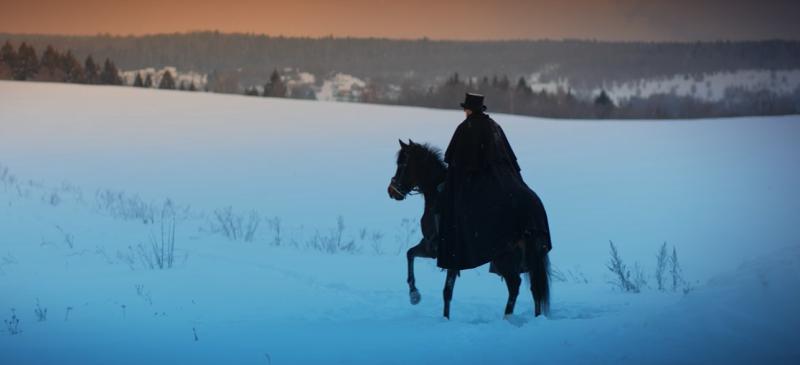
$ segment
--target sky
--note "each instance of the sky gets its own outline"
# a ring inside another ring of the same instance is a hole
[[[210,30],[292,36],[334,36],[451,39],[463,40],[569,38],[634,41],[685,41],[710,40],[800,39],[800,1],[796,0],[563,0],[439,0],[315,0],[295,1],[249,0],[0,0],[0,32],[87,35],[106,33],[118,35],[135,35]]]

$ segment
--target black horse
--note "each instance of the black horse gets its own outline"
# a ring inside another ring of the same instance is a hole
[[[423,236],[419,244],[409,249],[407,253],[408,265],[408,281],[411,304],[418,304],[422,296],[416,287],[413,266],[415,257],[436,258],[438,245],[437,234],[436,205],[440,192],[440,186],[445,180],[447,169],[439,150],[426,144],[417,144],[410,140],[407,144],[400,140],[401,148],[397,156],[397,170],[388,188],[390,198],[401,200],[414,191],[424,195],[425,205],[424,212],[420,222]],[[531,290],[535,305],[534,312],[536,316],[549,313],[549,265],[548,252],[549,242],[544,242],[542,237],[521,233],[519,239],[508,243],[506,249],[491,261],[490,271],[499,275],[506,281],[509,295],[504,314],[507,316],[512,314],[521,283],[520,274],[527,271],[530,276]],[[449,319],[449,309],[455,283],[459,270],[447,270],[444,292],[444,316]]]

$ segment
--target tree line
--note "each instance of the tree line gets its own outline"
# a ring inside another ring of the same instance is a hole
[[[5,79],[93,84],[122,85],[123,81],[114,62],[106,58],[102,65],[97,64],[92,55],[88,55],[82,64],[71,51],[63,53],[48,45],[40,58],[33,46],[23,42],[16,49],[8,40],[0,49],[0,79]]]
[[[634,97],[617,102],[604,90],[589,98],[579,98],[571,90],[560,88],[553,92],[534,91],[522,76],[513,84],[508,76],[499,76],[475,78],[465,78],[455,72],[440,85],[424,88],[404,87],[397,100],[382,98],[386,94],[377,83],[369,83],[362,94],[362,102],[456,109],[460,108],[458,103],[466,92],[473,92],[485,95],[490,111],[504,113],[553,118],[608,119],[657,119],[726,117],[754,115],[777,115],[800,114],[800,86],[789,94],[780,94],[767,90],[752,90],[744,88],[728,88],[720,101],[708,101],[689,96],[683,96],[672,93],[655,94],[645,97]]]
[[[81,64],[71,50],[62,53],[48,44],[40,58],[33,46],[23,42],[16,48],[7,40],[0,50],[0,80],[37,81],[88,84],[120,85],[124,83],[119,70],[113,61],[106,58],[101,67],[90,53]],[[192,91],[198,90],[194,83],[179,83],[168,69],[162,76],[157,86],[160,89],[176,89]],[[142,75],[138,72],[133,83],[133,87],[155,87],[154,82],[151,74]]]
[[[261,92],[255,87],[249,87],[245,89],[244,94],[250,96],[279,97],[291,97],[287,86],[279,72],[275,69],[270,76],[269,80],[263,87]]]
[[[295,68],[314,74],[319,80],[339,71],[363,79],[382,80],[386,83],[400,84],[406,82],[418,87],[436,86],[454,72],[464,75],[508,75],[512,80],[538,73],[541,81],[568,80],[572,87],[581,91],[599,89],[608,84],[669,77],[678,74],[698,75],[751,69],[788,70],[800,68],[800,41],[775,40],[732,42],[605,42],[586,40],[451,41],[423,39],[401,40],[370,38],[294,38],[252,34],[225,34],[216,31],[138,36],[69,36],[0,34],[0,38],[19,42],[23,40],[40,48],[47,44],[72,51],[81,58],[91,54],[113,59],[124,69],[171,66],[207,74],[237,71],[239,79],[262,85],[268,81],[272,69]]]
[[[656,94],[645,97],[633,97],[617,103],[604,91],[592,98],[579,98],[569,89],[560,88],[553,92],[533,91],[525,77],[519,77],[515,82],[506,74],[501,76],[463,77],[456,72],[440,83],[426,86],[406,80],[400,88],[399,97],[390,97],[392,85],[382,78],[372,78],[360,92],[360,102],[444,108],[457,108],[465,92],[476,92],[486,95],[491,111],[514,114],[558,118],[618,118],[622,119],[641,118],[695,118],[752,115],[779,115],[800,113],[800,88],[785,96],[768,90],[728,89],[721,101],[705,101],[693,97],[670,94]],[[114,62],[107,57],[101,67],[89,53],[82,64],[71,50],[62,53],[48,44],[40,59],[33,45],[23,42],[16,48],[7,40],[0,50],[0,79],[26,80],[94,84],[122,85],[123,81]],[[306,92],[298,93],[286,84],[278,70],[274,69],[262,88],[245,88],[244,94],[273,97],[308,97]],[[225,73],[213,72],[210,77],[217,86],[213,91],[232,93],[241,93],[239,78],[225,77]],[[168,69],[160,78],[157,88],[196,91],[195,83],[178,82]],[[153,74],[136,73],[133,87],[154,87]]]

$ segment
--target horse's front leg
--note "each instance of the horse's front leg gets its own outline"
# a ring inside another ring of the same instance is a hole
[[[407,282],[409,286],[409,291],[410,301],[413,306],[419,303],[421,299],[419,292],[415,285],[414,266],[414,259],[416,255],[416,251],[420,246],[418,245],[411,248],[407,251],[408,271]]]
[[[444,317],[448,319],[450,318],[450,304],[452,299],[454,287],[455,282],[459,272],[458,270],[448,269],[443,293],[444,299]]]
[[[425,239],[423,238],[418,245],[411,248],[407,251],[408,271],[407,282],[409,286],[409,291],[410,301],[413,306],[419,303],[421,299],[419,292],[415,285],[414,264],[414,258],[420,255],[420,252],[424,250]]]
[[[427,239],[423,237],[418,245],[414,246],[407,251],[408,269],[408,274],[407,281],[409,288],[410,301],[413,306],[419,303],[421,299],[421,295],[415,285],[414,262],[415,257],[434,258],[436,257],[435,252],[431,251],[432,245],[427,240]]]

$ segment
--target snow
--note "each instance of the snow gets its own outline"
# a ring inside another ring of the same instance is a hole
[[[166,72],[170,72],[173,76],[176,82],[176,88],[183,84],[188,88],[192,82],[198,90],[202,90],[206,85],[208,81],[208,75],[192,71],[186,72],[180,72],[176,67],[168,66],[158,70],[152,67],[136,70],[121,71],[121,75],[124,85],[132,85],[135,83],[136,75],[140,73],[143,82],[149,74],[153,82],[152,88],[158,88],[162,77]]]
[[[722,72],[708,73],[697,76],[685,74],[677,74],[670,77],[642,79],[632,82],[616,82],[612,81],[603,87],[613,100],[618,103],[635,97],[647,98],[655,94],[672,94],[676,96],[689,96],[705,101],[717,102],[723,99],[728,88],[738,88],[751,91],[767,90],[779,95],[790,95],[800,88],[800,70],[771,70],[747,69],[733,72]],[[600,89],[588,90],[574,87],[566,77],[551,81],[542,81],[542,76],[557,70],[556,66],[543,67],[542,71],[531,74],[526,80],[534,92],[545,91],[552,94],[561,91],[571,90],[581,97],[592,98],[600,93]]]
[[[742,70],[735,72],[720,72],[709,74],[705,74],[696,79],[689,75],[676,75],[672,77],[658,80],[642,80],[632,83],[613,84],[608,91],[617,100],[627,99],[638,96],[645,97],[655,94],[673,94],[679,96],[690,96],[707,101],[719,101],[723,99],[728,88],[740,88],[751,91],[762,90],[768,90],[779,95],[791,94],[800,87],[800,70],[777,71],[761,70]]]
[[[544,200],[553,233],[552,265],[568,277],[553,284],[552,316],[533,318],[529,291],[522,290],[513,318],[503,320],[506,286],[484,267],[464,272],[456,284],[451,321],[441,319],[443,275],[432,260],[417,259],[417,284],[424,298],[418,306],[408,304],[404,250],[419,238],[411,229],[422,210],[420,197],[397,203],[385,196],[400,138],[444,146],[463,115],[452,111],[114,87],[0,81],[0,318],[8,321],[14,308],[22,332],[13,336],[0,326],[0,364],[34,364],[251,363],[255,364],[564,363],[700,364],[711,363],[796,363],[800,358],[795,333],[800,324],[800,209],[800,116],[684,121],[568,121],[492,114],[506,131],[528,182]],[[157,207],[168,197],[180,208],[176,228],[176,265],[170,270],[148,270],[136,256],[136,249],[159,234],[160,224],[125,218],[101,204],[97,190],[123,191]],[[612,277],[605,269],[611,239],[629,265],[638,262],[649,276],[650,286],[639,294],[620,293],[607,283]],[[656,251],[663,242],[677,249],[688,282],[686,292],[655,291],[652,276]],[[252,242],[234,241],[213,230],[214,210],[228,206],[236,212],[256,211],[263,219]],[[337,234],[337,217],[343,219],[342,239],[354,242],[358,252],[325,253],[312,245]],[[276,232],[266,219],[276,217],[281,221],[281,245],[275,245]],[[36,321],[36,302],[49,310],[45,321]]]
[[[353,101],[357,100],[362,89],[366,86],[366,82],[351,75],[341,73],[337,73],[325,80],[316,93],[318,100],[327,101]]]

